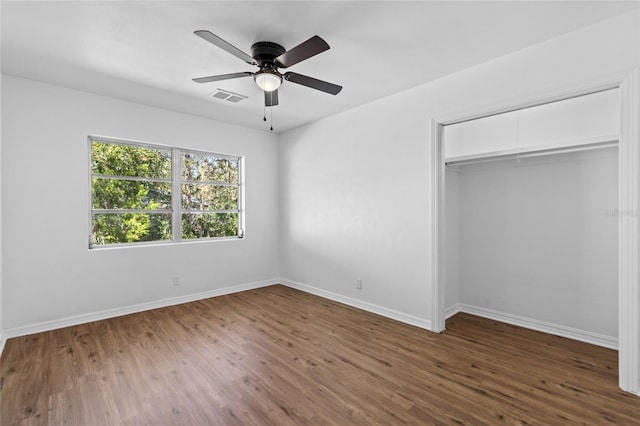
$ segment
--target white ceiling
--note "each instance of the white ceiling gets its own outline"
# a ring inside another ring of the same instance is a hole
[[[192,83],[191,78],[242,71],[255,71],[253,67],[194,35],[193,30],[207,29],[249,54],[252,42],[263,40],[276,42],[289,49],[317,33],[331,45],[330,50],[287,69],[345,86],[337,97],[287,82],[279,90],[280,105],[272,109],[275,131],[281,132],[427,82],[639,7],[639,1],[505,1],[491,2],[347,1],[229,2],[211,1],[113,1],[19,2],[1,1],[1,64],[3,72],[141,103],[148,104],[268,131],[268,123],[263,122],[263,95],[250,78],[200,84]],[[250,97],[237,105],[208,97],[217,87]]]

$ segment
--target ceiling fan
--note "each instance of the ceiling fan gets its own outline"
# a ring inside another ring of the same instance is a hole
[[[341,86],[293,72],[280,73],[278,68],[287,68],[327,50],[331,47],[320,37],[316,35],[287,51],[284,47],[276,43],[268,41],[258,41],[251,46],[251,56],[242,51],[211,32],[206,30],[197,30],[194,34],[235,56],[249,64],[258,66],[259,70],[255,72],[242,72],[197,78],[192,81],[199,83],[205,83],[252,76],[256,84],[265,94],[265,107],[278,106],[278,89],[285,80],[331,94],[336,95],[342,90]]]

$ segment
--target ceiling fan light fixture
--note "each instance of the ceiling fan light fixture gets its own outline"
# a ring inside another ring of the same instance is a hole
[[[256,72],[253,77],[256,83],[260,89],[267,92],[271,92],[277,90],[281,85],[283,80],[281,75],[271,70],[263,69],[263,70]]]

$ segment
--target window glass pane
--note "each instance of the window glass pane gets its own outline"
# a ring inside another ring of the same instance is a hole
[[[238,209],[238,187],[234,186],[225,186],[201,184],[182,184],[182,208],[194,210],[227,210]]]
[[[182,169],[181,174],[183,180],[200,181],[226,182],[231,183],[238,183],[238,159],[233,159],[219,158],[214,155],[208,154],[183,153],[181,160]]]
[[[187,239],[233,236],[238,236],[238,213],[184,213],[182,216],[183,231],[182,238]]]
[[[94,141],[93,140],[91,150],[91,166],[92,174],[124,176],[132,176],[152,178],[158,178],[171,179],[171,150],[155,149],[137,146],[120,145]]]
[[[171,184],[145,181],[129,181],[113,179],[92,178],[92,209],[171,209]]]
[[[124,214],[94,214],[92,220],[92,239],[94,243],[98,245],[120,243],[126,243],[167,240],[171,240],[171,214],[122,213]]]

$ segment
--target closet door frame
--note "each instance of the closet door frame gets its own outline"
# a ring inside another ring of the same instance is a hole
[[[566,86],[529,96],[523,96],[431,119],[431,148],[432,232],[432,259],[431,329],[437,333],[445,330],[445,219],[445,169],[443,139],[444,126],[570,98],[609,89],[619,88],[621,95],[621,116],[619,134],[618,183],[618,312],[619,387],[625,391],[640,395],[640,316],[640,277],[639,273],[640,253],[640,96],[640,67],[631,71],[603,77],[572,86]]]

